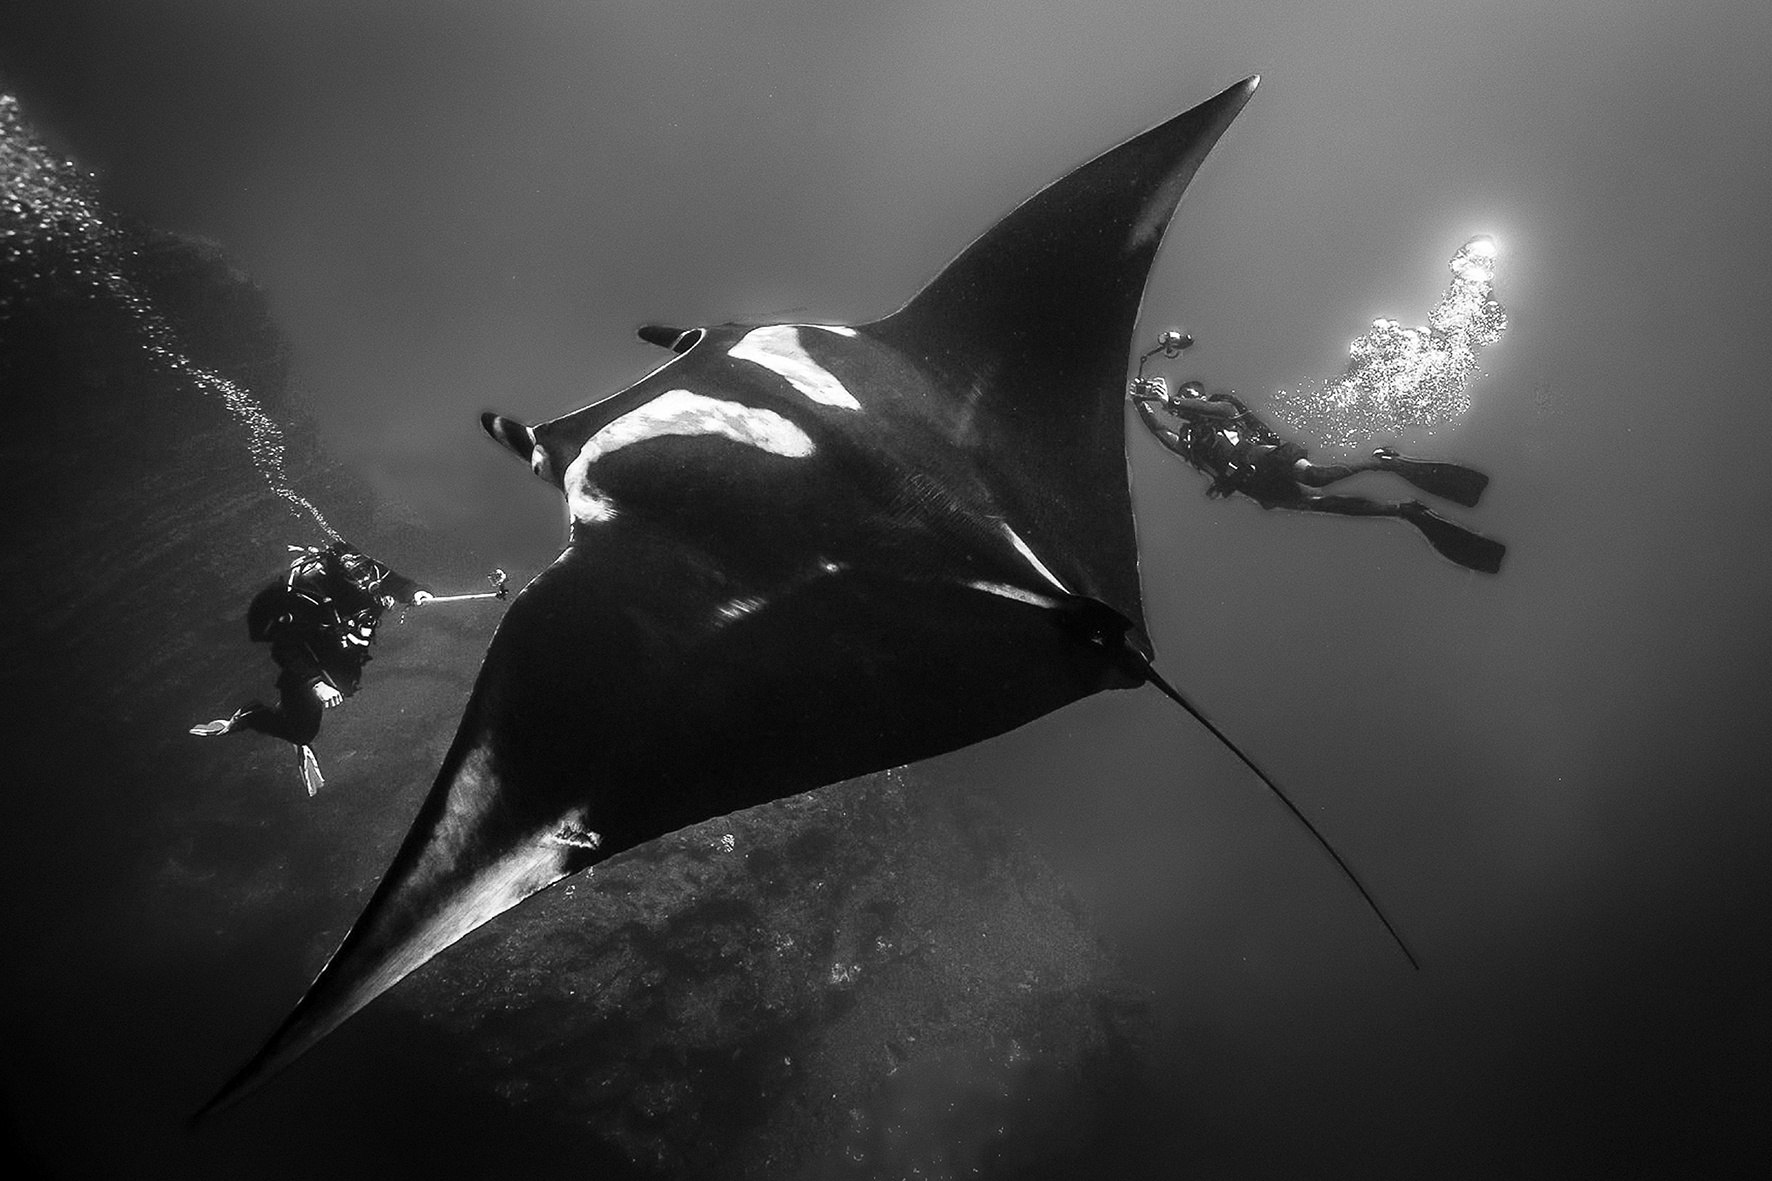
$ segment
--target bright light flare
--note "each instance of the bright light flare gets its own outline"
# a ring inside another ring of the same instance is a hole
[[[1499,251],[1493,239],[1486,236],[1479,236],[1465,243],[1450,261],[1449,267],[1455,277],[1461,281],[1475,283],[1493,283]]]

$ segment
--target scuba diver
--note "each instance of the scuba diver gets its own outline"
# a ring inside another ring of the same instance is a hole
[[[189,734],[201,737],[221,736],[243,730],[257,731],[289,742],[296,747],[299,773],[310,798],[325,782],[310,744],[319,732],[323,711],[337,706],[357,691],[381,615],[395,603],[422,605],[435,599],[430,590],[338,540],[324,548],[291,546],[292,560],[286,576],[256,594],[246,616],[251,640],[270,643],[272,657],[280,669],[276,683],[281,699],[275,707],[254,701],[230,716],[190,727]]]
[[[1191,338],[1173,330],[1162,333],[1157,346],[1142,356],[1130,393],[1143,424],[1163,446],[1212,478],[1207,496],[1245,495],[1264,507],[1357,516],[1396,516],[1415,526],[1438,553],[1463,567],[1487,573],[1498,573],[1506,547],[1437,515],[1422,501],[1382,502],[1359,496],[1313,491],[1367,470],[1393,473],[1427,493],[1473,508],[1489,480],[1485,474],[1461,465],[1408,458],[1386,448],[1377,449],[1370,460],[1341,464],[1312,463],[1304,446],[1284,438],[1231,393],[1206,393],[1200,382],[1187,382],[1174,392],[1163,377],[1144,377],[1144,362],[1159,351],[1173,359],[1192,343]]]

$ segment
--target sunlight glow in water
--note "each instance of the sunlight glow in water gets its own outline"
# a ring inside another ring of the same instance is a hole
[[[124,259],[135,253],[98,206],[90,176],[81,172],[74,162],[57,158],[26,128],[15,96],[0,93],[0,176],[5,183],[0,199],[0,264],[29,272],[41,282],[71,284],[82,295],[108,297],[123,308],[136,330],[144,352],[155,362],[221,400],[230,415],[245,429],[250,456],[272,492],[294,507],[305,511],[325,534],[336,540],[339,536],[315,505],[289,487],[283,468],[285,452],[281,430],[248,390],[220,374],[201,368],[186,354],[173,327],[123,271]],[[49,261],[59,252],[72,264],[65,269]]]
[[[1397,436],[1408,429],[1438,427],[1463,415],[1471,406],[1470,388],[1478,373],[1477,354],[1500,339],[1507,326],[1505,311],[1492,293],[1499,253],[1495,240],[1481,235],[1463,244],[1447,263],[1453,279],[1423,327],[1406,328],[1397,320],[1381,318],[1351,344],[1349,363],[1341,375],[1277,393],[1274,405],[1282,416],[1315,435],[1327,447],[1348,449]]]

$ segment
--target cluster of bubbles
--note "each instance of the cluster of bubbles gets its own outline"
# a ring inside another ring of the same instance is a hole
[[[304,511],[329,538],[339,538],[319,509],[289,486],[284,471],[285,452],[282,431],[245,387],[190,360],[171,325],[123,271],[124,261],[137,253],[102,211],[92,177],[71,161],[56,156],[29,131],[13,95],[0,95],[0,272],[20,276],[32,287],[60,286],[81,297],[107,299],[127,315],[148,358],[218,399],[246,433],[249,454],[271,491],[297,510]]]
[[[1470,386],[1478,375],[1478,352],[1499,340],[1508,325],[1505,312],[1492,293],[1499,250],[1492,239],[1480,235],[1461,246],[1448,263],[1453,278],[1423,327],[1406,328],[1399,321],[1381,318],[1351,344],[1349,364],[1341,375],[1277,393],[1274,405],[1281,415],[1315,435],[1326,447],[1348,449],[1379,439],[1391,439],[1413,428],[1432,428],[1456,419],[1471,407]]]

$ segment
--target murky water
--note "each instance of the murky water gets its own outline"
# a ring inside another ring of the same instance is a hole
[[[782,313],[851,320],[890,310],[987,222],[1069,165],[1256,70],[1265,84],[1185,200],[1147,294],[1141,339],[1177,322],[1199,341],[1176,369],[1262,406],[1344,370],[1349,343],[1381,317],[1425,325],[1458,242],[1493,233],[1508,328],[1431,447],[1494,478],[1471,523],[1511,546],[1504,574],[1487,580],[1447,566],[1398,523],[1307,519],[1204,498],[1201,478],[1135,431],[1128,437],[1158,665],[1284,783],[1384,901],[1426,964],[1412,975],[1320,854],[1226,756],[1152,693],[1097,698],[919,772],[927,784],[989,788],[1082,898],[1164,1020],[1153,1112],[1131,1111],[1118,1148],[1156,1175],[1567,1176],[1595,1165],[1676,1172],[1745,1139],[1767,1095],[1756,899],[1765,887],[1764,597],[1772,576],[1754,484],[1769,420],[1759,346],[1772,261],[1759,227],[1772,101],[1758,57],[1772,32],[1761,6],[1469,5],[889,5],[863,13],[781,0],[729,12],[691,4],[446,6],[425,17],[361,6],[23,4],[0,49],[0,78],[59,152],[94,170],[111,204],[155,225],[212,239],[260,284],[288,344],[293,403],[270,408],[282,428],[309,414],[337,468],[290,434],[287,482],[344,532],[442,588],[468,587],[495,561],[520,579],[553,556],[558,500],[478,432],[485,407],[537,419],[621,386],[654,361],[633,326]],[[191,375],[144,356],[93,358],[110,394],[80,412],[9,380],[5,534],[8,636],[4,883],[10,959],[0,1028],[14,1133],[55,1176],[497,1176],[589,1173],[585,1145],[537,1112],[494,1104],[436,1028],[375,1007],[251,1105],[192,1139],[178,1124],[294,999],[387,861],[441,754],[433,720],[459,709],[492,619],[430,616],[387,631],[365,696],[327,726],[334,796],[308,804],[280,750],[185,741],[182,727],[267,686],[268,665],[240,634],[245,599],[295,536],[241,537],[247,496],[273,496],[224,400],[180,423],[132,415]],[[214,483],[155,481],[157,459],[200,444]],[[939,1086],[888,1097],[900,1115],[942,1098]],[[120,602],[153,626],[120,628],[104,609]],[[115,543],[134,519],[161,521],[145,540]],[[391,756],[387,778],[352,771]]]

